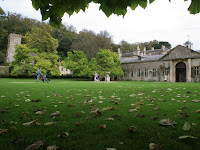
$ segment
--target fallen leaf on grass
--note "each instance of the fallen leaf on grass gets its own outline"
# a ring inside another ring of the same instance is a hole
[[[162,150],[164,146],[162,146],[159,142],[158,144],[152,143],[149,144],[149,149],[152,150]]]
[[[2,95],[1,97],[0,95],[1,98],[5,98],[7,96]]]
[[[137,105],[142,105],[143,104],[143,100],[139,100],[141,101],[134,103]]]
[[[30,102],[31,100],[30,99],[26,99],[25,102]]]
[[[35,99],[30,101],[34,102],[40,102],[42,100],[38,99]]]
[[[76,125],[80,125],[84,123],[81,121],[78,122],[76,122]]]
[[[61,114],[59,113],[61,112],[57,111],[56,112],[51,114],[50,117],[57,116]]]
[[[167,119],[163,119],[159,121],[160,124],[165,125],[172,125],[172,126],[177,124],[177,123],[169,118]]]
[[[17,144],[23,141],[25,139],[19,138],[16,139],[10,143]]]
[[[152,118],[153,120],[157,120],[158,118],[158,116]]]
[[[186,131],[188,131],[190,128],[190,124],[187,122],[185,122],[183,128],[182,129]]]
[[[192,102],[199,102],[200,100],[192,100]]]
[[[121,116],[117,114],[113,114],[115,115],[112,115],[112,117],[118,120],[121,120]]]
[[[106,119],[109,121],[114,121],[114,118],[110,118],[112,117]]]
[[[0,129],[0,134],[7,133],[8,131],[8,129]]]
[[[192,123],[193,126],[199,125],[196,123]]]
[[[49,146],[48,145],[47,150],[57,150],[57,146],[55,145],[51,146]]]
[[[105,111],[108,110],[112,110],[116,108],[117,107],[106,107],[101,110]]]
[[[82,115],[79,113],[76,114],[74,114],[74,117],[78,117]]]
[[[69,107],[75,107],[77,105],[74,104],[72,105],[66,105]]]
[[[200,113],[200,109],[195,111],[196,113]]]
[[[96,113],[100,112],[99,108],[94,108],[90,110],[90,113],[96,114]]]
[[[129,133],[133,133],[137,131],[137,127],[133,126],[129,127],[131,128],[127,128],[127,130]]]
[[[128,109],[128,112],[135,112],[139,110],[136,109]]]
[[[41,115],[46,113],[43,111],[38,111],[34,114]]]
[[[28,126],[29,126],[35,122],[35,120],[25,123],[24,123],[21,125]]]
[[[49,125],[52,125],[56,123],[57,122],[47,122],[43,124],[46,126]]]
[[[183,139],[190,138],[197,139],[197,137],[187,135],[185,136],[179,136],[178,139]]]
[[[0,110],[0,113],[4,113],[8,111],[5,110]]]
[[[100,125],[99,128],[100,129],[105,129],[106,127],[105,123],[104,125]]]
[[[15,124],[16,126],[17,122],[11,121],[10,121],[10,124]]]
[[[42,141],[38,141],[34,143],[25,148],[25,150],[34,150],[39,149],[42,145],[43,147],[43,142]]]
[[[60,134],[57,136],[60,138],[65,138],[69,136],[69,133],[68,132],[64,132]]]

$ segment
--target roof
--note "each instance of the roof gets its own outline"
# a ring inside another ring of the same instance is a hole
[[[122,64],[124,63],[128,63],[141,62],[156,61],[160,59],[160,58],[164,56],[165,55],[151,55],[153,56],[148,56],[144,57],[140,60],[139,61],[138,57],[121,57],[120,60]]]
[[[196,50],[196,52],[200,53],[200,50]]]
[[[190,42],[189,40],[185,42],[184,45],[188,45],[193,43],[191,42]]]

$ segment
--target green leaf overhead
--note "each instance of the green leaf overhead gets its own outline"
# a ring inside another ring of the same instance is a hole
[[[148,2],[151,3],[155,1],[156,0],[32,0],[32,4],[33,6],[36,10],[40,9],[42,17],[42,20],[47,20],[48,18],[50,19],[50,23],[52,26],[59,27],[61,23],[64,13],[68,13],[66,14],[71,15],[75,12],[77,13],[81,10],[85,11],[86,8],[88,8],[89,3],[92,2],[100,4],[100,8],[99,9],[103,11],[108,18],[111,14],[121,15],[125,15],[127,11],[127,7],[131,7],[132,10],[135,10],[139,4],[142,8],[146,8]],[[190,0],[192,1],[188,9],[192,15],[200,12],[200,1],[198,0]]]

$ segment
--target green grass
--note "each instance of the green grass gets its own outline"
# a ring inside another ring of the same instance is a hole
[[[200,113],[194,112],[200,109],[200,102],[194,102],[191,100],[200,100],[200,83],[175,83],[153,82],[112,82],[108,83],[102,82],[97,83],[90,81],[58,80],[51,80],[50,83],[35,83],[35,79],[0,79],[0,129],[10,129],[5,133],[0,133],[0,149],[5,150],[15,150],[24,149],[28,146],[36,141],[40,140],[45,144],[38,149],[47,149],[48,146],[55,145],[60,149],[67,150],[104,150],[107,148],[115,148],[118,150],[145,150],[149,149],[149,143],[161,144],[167,150],[196,150],[200,148]],[[164,126],[158,123],[162,119],[166,119],[169,118],[177,122],[177,125],[171,126]],[[47,126],[33,124],[29,126],[21,125],[34,120],[42,124],[48,122],[56,122],[55,124]],[[143,100],[143,104],[140,107],[137,112],[128,112],[129,109],[135,109],[138,105],[132,106],[131,105]],[[186,138],[179,141],[178,136],[189,135],[199,138],[198,139]],[[190,123],[191,127],[189,131],[184,131],[182,128],[185,122]],[[99,107],[101,114],[92,114],[90,110]],[[64,132],[68,132],[70,136],[63,138],[59,138],[58,135]],[[34,111],[38,109],[46,113],[41,115],[36,115]],[[136,126],[136,131],[132,133],[127,130],[132,126]],[[56,111],[60,112],[60,116],[51,117],[49,116]],[[118,115],[120,117],[114,117],[115,121],[109,121],[106,119],[114,115]],[[34,100],[35,99],[40,99],[40,102],[25,102],[26,99]],[[22,141],[14,145],[13,141],[21,137]],[[106,107],[114,107],[113,110],[101,111]],[[99,125],[106,125],[106,129],[100,129]],[[17,124],[10,124],[11,121],[17,122]],[[80,120],[83,124],[76,125]],[[93,102],[83,102],[91,100]],[[98,102],[103,100],[103,104]],[[186,108],[181,111],[184,106]],[[90,119],[85,119],[91,116]],[[156,116],[157,120],[153,119]],[[195,123],[198,125],[191,125]]]

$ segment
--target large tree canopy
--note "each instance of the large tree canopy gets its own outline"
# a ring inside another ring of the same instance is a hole
[[[85,10],[88,6],[90,2],[92,2],[100,4],[100,10],[101,10],[107,15],[105,16],[109,16],[113,13],[119,15],[126,15],[128,5],[133,11],[139,4],[142,8],[146,8],[148,2],[151,3],[155,0],[58,0],[32,0],[32,4],[33,6],[36,10],[40,9],[42,16],[42,20],[46,20],[50,17],[50,24],[53,26],[59,26],[62,20],[61,18],[63,17],[64,13],[71,15],[75,12],[79,12],[81,10],[85,11]],[[192,15],[200,12],[200,1],[198,0],[190,0],[192,1],[188,9]]]

